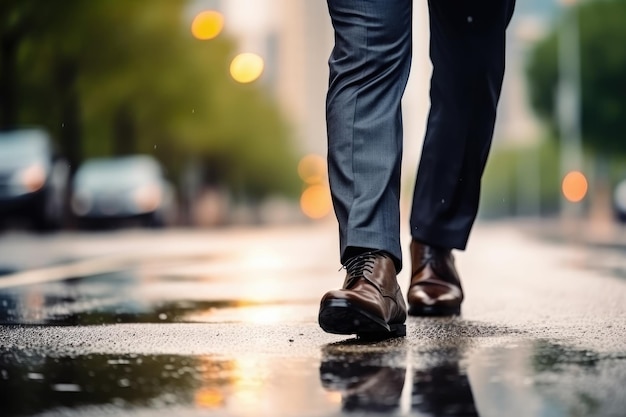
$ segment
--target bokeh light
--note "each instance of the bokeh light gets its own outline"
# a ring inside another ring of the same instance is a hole
[[[221,407],[224,405],[225,401],[224,395],[217,389],[208,387],[209,388],[202,388],[195,392],[194,401],[195,405],[200,408],[207,409],[216,409]]]
[[[573,202],[579,202],[584,199],[587,193],[588,189],[588,183],[586,178],[584,174],[578,171],[570,171],[564,178],[562,184],[562,190],[563,194],[568,201]]]
[[[332,202],[328,185],[311,185],[305,189],[301,196],[300,203],[302,212],[308,217],[312,219],[321,219],[331,213],[332,209]]]
[[[252,53],[243,53],[236,56],[232,61],[230,67],[230,74],[234,80],[240,83],[249,83],[254,81],[260,77],[264,69],[264,61],[259,55]]]
[[[192,33],[195,38],[201,40],[209,40],[218,36],[221,32],[224,26],[224,18],[219,12],[213,11],[205,11],[198,14],[193,20],[191,28]]]
[[[319,184],[325,181],[326,175],[326,160],[322,156],[315,154],[309,154],[301,159],[298,165],[298,174],[303,181],[308,184]]]

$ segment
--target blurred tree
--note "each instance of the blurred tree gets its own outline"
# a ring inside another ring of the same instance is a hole
[[[234,56],[234,42],[223,35],[210,41],[202,42],[193,38],[183,17],[186,0],[109,0],[49,2],[34,0],[3,0],[0,5],[0,128],[28,124],[44,125],[56,136],[63,152],[75,166],[86,157],[132,153],[151,153],[161,160],[172,174],[179,173],[189,156],[212,163],[212,181],[245,194],[261,197],[272,192],[297,192],[298,183],[293,174],[295,163],[288,127],[271,96],[259,84],[237,85],[228,75],[229,60]]]
[[[626,36],[626,26],[623,21],[626,16],[626,0],[597,0],[581,3],[578,8],[580,39],[582,100],[582,133],[585,146],[599,153],[619,153],[626,154],[626,141],[624,137],[626,130]],[[557,35],[559,28],[557,27],[548,37],[537,45],[531,57],[528,68],[532,103],[538,113],[546,119],[556,133],[557,121],[555,101],[558,78],[557,50],[558,46]]]

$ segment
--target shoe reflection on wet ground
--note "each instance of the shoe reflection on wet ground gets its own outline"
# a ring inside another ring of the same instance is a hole
[[[459,363],[464,354],[457,346],[447,349],[422,352],[424,361],[410,359],[411,352],[403,341],[392,347],[373,346],[371,350],[357,341],[346,341],[323,346],[320,370],[321,385],[327,390],[340,393],[342,400],[342,411],[349,413],[391,413],[405,415],[411,413],[430,416],[478,416],[473,395],[467,374],[463,371]]]

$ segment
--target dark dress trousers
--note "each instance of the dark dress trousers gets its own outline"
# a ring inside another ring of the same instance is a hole
[[[339,226],[342,264],[360,248],[387,250],[394,258],[399,272],[401,265],[399,197],[403,137],[402,132],[401,100],[409,74],[411,59],[412,0],[327,0],[335,35],[335,44],[329,60],[330,76],[326,107],[327,117],[329,178],[334,207]],[[513,13],[515,0],[429,0],[430,26],[430,56],[433,66],[430,95],[431,106],[415,188],[410,223],[412,237],[426,244],[448,248],[464,249],[478,209],[481,179],[491,142],[504,71],[505,30]]]

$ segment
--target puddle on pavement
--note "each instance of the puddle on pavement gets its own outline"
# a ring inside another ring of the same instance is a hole
[[[211,411],[223,415],[274,415],[278,416],[333,415],[500,416],[536,415],[549,416],[616,416],[623,412],[626,402],[623,384],[626,379],[626,355],[605,355],[545,341],[502,344],[496,347],[464,348],[463,343],[419,349],[403,339],[365,344],[355,340],[321,346],[319,358],[275,357],[251,354],[231,358],[218,356],[110,355],[95,354],[69,357],[46,357],[22,351],[0,351],[0,388],[3,416],[28,416],[50,411],[65,415],[129,415],[148,410],[151,416]]]
[[[264,414],[277,416],[334,415],[506,416],[620,416],[626,408],[626,354],[605,354],[572,348],[560,343],[524,341],[525,334],[507,329],[515,342],[484,343],[502,336],[502,329],[453,322],[419,326],[408,338],[376,343],[361,343],[353,340],[322,346],[318,357],[272,357],[251,353],[235,356],[109,355],[43,356],[18,347],[9,351],[0,345],[0,416],[27,416],[56,410],[65,415],[126,415],[148,410],[149,415],[166,415],[213,411],[223,415],[244,416]],[[236,322],[269,323],[297,320],[312,322],[309,306],[274,301],[211,300],[211,293],[205,290],[194,298],[181,301],[168,299],[162,287],[156,296],[145,297],[136,290],[142,286],[140,279],[130,271],[0,291],[0,324],[75,325],[126,323]],[[417,345],[410,340],[422,337],[433,342]],[[190,293],[202,288],[195,284],[185,288]]]
[[[238,322],[267,323],[289,320],[301,322],[315,319],[309,307],[301,302],[290,303],[280,299],[269,298],[265,300],[249,299],[213,299],[216,295],[202,282],[177,282],[175,288],[165,279],[147,284],[131,271],[125,271],[72,279],[36,285],[5,289],[0,291],[0,324],[11,325],[86,325],[129,323],[159,323]]]

